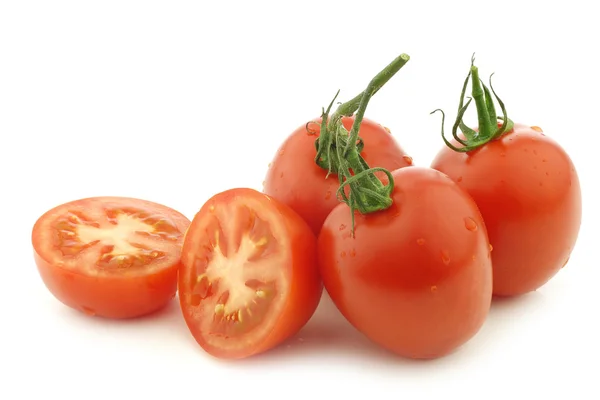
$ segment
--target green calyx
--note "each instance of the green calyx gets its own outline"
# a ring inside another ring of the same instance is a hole
[[[327,177],[333,173],[338,175],[340,186],[337,192],[338,199],[350,207],[352,218],[352,234],[354,234],[354,211],[358,210],[362,215],[386,209],[392,205],[391,193],[394,187],[394,181],[391,173],[383,168],[372,168],[368,165],[360,154],[364,146],[364,141],[357,135],[369,101],[373,95],[391,79],[410,59],[408,55],[402,54],[376,75],[371,81],[363,92],[347,102],[340,105],[334,113],[330,116],[331,109],[338,95],[339,91],[326,109],[322,110],[320,130],[320,135],[315,142],[316,152],[315,163],[327,171]],[[351,116],[356,113],[350,132],[342,125],[342,118]],[[389,182],[384,185],[374,174],[379,171],[386,173]],[[350,188],[346,195],[346,187]]]
[[[446,139],[444,131],[445,113],[440,109],[433,110],[432,114],[438,111],[442,113],[442,124],[441,135],[446,145],[453,150],[459,152],[468,152],[474,150],[512,130],[514,125],[513,121],[508,118],[504,104],[494,90],[491,81],[492,74],[489,79],[489,89],[479,77],[479,73],[478,69],[474,64],[474,55],[473,55],[469,72],[464,82],[459,103],[457,117],[452,128],[452,136],[462,147],[455,146]],[[463,118],[466,111],[472,100],[475,101],[477,112],[479,128],[478,132],[470,128],[463,122]],[[466,89],[470,79],[472,83],[472,92],[465,105],[465,97]],[[493,100],[492,93],[498,103],[503,115],[498,117]],[[458,136],[457,131],[459,127],[464,136],[464,139]],[[500,119],[503,124],[499,124]]]

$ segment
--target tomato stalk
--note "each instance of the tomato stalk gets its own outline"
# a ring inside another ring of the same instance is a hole
[[[331,109],[339,93],[338,92],[326,110],[322,111],[321,132],[320,137],[316,139],[315,144],[317,152],[315,162],[322,168],[328,171],[327,176],[332,173],[338,174],[340,185],[337,194],[339,199],[350,207],[352,216],[352,234],[354,234],[354,211],[358,210],[362,215],[386,209],[392,205],[391,193],[394,186],[394,181],[390,172],[383,168],[372,168],[368,165],[360,154],[364,146],[362,139],[358,136],[359,130],[368,104],[372,96],[376,93],[409,61],[410,57],[406,54],[401,54],[372,79],[365,90],[352,99],[340,105],[334,113],[329,117]],[[357,112],[349,133],[344,126],[341,121],[344,116],[351,116]],[[380,171],[388,176],[388,183],[384,184],[373,174]],[[350,187],[348,196],[344,190],[346,186]]]
[[[444,134],[445,114],[440,108],[430,113],[442,112],[442,122],[441,135],[446,145],[453,150],[459,152],[468,152],[480,147],[491,141],[512,130],[514,125],[513,121],[508,118],[505,106],[494,90],[491,81],[493,74],[490,75],[489,82],[489,89],[480,78],[478,69],[474,64],[475,59],[473,54],[471,61],[471,66],[462,88],[458,109],[457,117],[452,128],[452,134],[454,138],[462,147],[457,147],[448,141]],[[476,131],[470,128],[464,123],[463,118],[466,111],[472,100],[475,101],[478,119],[479,129]],[[466,90],[469,80],[471,80],[472,90],[471,95],[465,105],[465,98]],[[496,109],[493,100],[492,93],[497,101],[501,109],[503,116],[497,116]],[[459,127],[464,136],[464,139],[458,136],[457,131]],[[498,120],[502,120],[502,124],[498,125]]]

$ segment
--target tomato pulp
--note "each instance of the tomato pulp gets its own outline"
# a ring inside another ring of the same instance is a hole
[[[48,211],[37,220],[32,231],[32,240],[35,261],[43,282],[52,294],[64,304],[87,314],[111,318],[132,318],[153,312],[164,306],[175,296],[177,287],[177,276],[184,233],[190,221],[180,213],[165,206],[144,200],[120,197],[97,197],[77,200],[60,205]]]
[[[315,146],[315,141],[320,135],[320,119],[316,119],[306,126],[302,126],[295,130],[282,144],[269,167],[264,184],[263,192],[294,209],[309,225],[317,236],[324,220],[332,209],[340,203],[336,195],[339,187],[339,178],[334,172],[326,179],[327,171],[316,164],[315,159],[317,152]],[[363,139],[364,145],[361,155],[368,164],[392,170],[412,165],[412,159],[400,146],[388,129],[373,121],[365,118],[360,125],[359,136]],[[350,130],[355,117],[345,117],[341,119],[345,128]]]
[[[192,221],[184,242],[179,280],[179,299],[186,323],[193,337],[206,352],[218,358],[243,358],[269,350],[300,330],[312,316],[318,305],[322,290],[316,259],[316,238],[304,220],[286,205],[252,189],[236,188],[217,194],[206,202]]]
[[[393,205],[386,210],[365,215],[355,214],[355,237],[351,233],[351,215],[347,204],[339,204],[326,219],[318,239],[319,264],[324,284],[334,303],[349,322],[374,342],[399,355],[412,358],[436,358],[447,354],[466,342],[478,332],[488,315],[492,294],[492,270],[489,244],[484,222],[474,201],[447,176],[430,168],[412,167],[393,171],[395,185],[392,193]]]
[[[445,145],[430,165],[449,176],[474,198],[482,213],[493,249],[492,255],[494,288],[494,294],[500,296],[520,295],[538,289],[551,279],[566,264],[575,245],[580,227],[582,212],[580,184],[574,165],[564,150],[537,127],[516,124],[512,130],[476,149],[466,153],[455,152]]]

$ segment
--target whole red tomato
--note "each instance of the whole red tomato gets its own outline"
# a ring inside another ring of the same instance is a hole
[[[580,184],[574,165],[564,150],[553,140],[543,134],[539,128],[516,124],[512,130],[479,148],[467,153],[453,151],[447,146],[440,151],[432,163],[432,167],[448,175],[473,197],[483,216],[493,248],[492,257],[494,276],[494,294],[503,296],[520,295],[537,289],[546,283],[566,264],[576,243],[581,222],[582,210]]]
[[[454,132],[454,139],[445,146],[434,159],[431,166],[447,175],[474,198],[483,216],[493,248],[492,257],[494,285],[494,294],[500,296],[515,296],[536,290],[549,281],[566,264],[577,241],[582,217],[582,205],[580,183],[573,162],[563,148],[555,141],[545,135],[539,127],[516,124],[507,118],[504,104],[499,101],[503,111],[502,124],[498,122],[489,89],[480,82],[477,68],[473,64],[469,74],[472,78],[473,98],[477,106],[479,124],[478,133],[462,124],[462,136]],[[462,122],[460,112],[457,121]]]
[[[388,209],[364,215],[356,212],[354,238],[351,232],[351,214],[347,204],[339,204],[327,217],[318,238],[318,251],[320,270],[324,285],[337,307],[350,323],[374,342],[399,355],[412,358],[435,358],[448,354],[469,340],[479,331],[487,317],[492,297],[492,270],[489,245],[485,225],[475,202],[458,185],[445,175],[432,169],[415,166],[391,172],[396,185],[391,194],[393,202]]]
[[[339,202],[336,196],[336,192],[340,186],[337,174],[333,173],[326,179],[327,171],[315,163],[316,152],[315,141],[320,135],[320,118],[298,128],[283,142],[271,163],[266,176],[263,192],[291,207],[306,220],[314,233],[318,234],[322,224],[329,213]],[[400,146],[388,130],[378,123],[363,118],[358,135],[364,140],[364,148],[361,154],[367,163],[392,170],[412,165],[412,159]],[[342,123],[346,129],[350,130],[355,118],[351,117],[342,117]]]

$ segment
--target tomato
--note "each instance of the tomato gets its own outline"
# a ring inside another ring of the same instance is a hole
[[[492,253],[494,294],[500,296],[510,296],[519,295],[536,290],[546,283],[566,264],[575,245],[581,222],[582,204],[579,179],[572,161],[563,149],[537,127],[515,124],[512,130],[476,149],[468,152],[455,152],[445,145],[430,165],[449,176],[474,198],[482,213],[493,249]]]
[[[481,328],[489,312],[492,295],[492,270],[489,244],[485,226],[477,206],[470,196],[446,175],[431,169],[418,166],[391,171],[395,184],[391,197],[394,203],[387,209],[366,215],[356,212],[354,238],[351,233],[351,212],[345,203],[334,208],[325,221],[318,239],[319,265],[325,288],[338,309],[352,325],[375,343],[401,356],[419,359],[437,358],[448,354],[471,339]]]
[[[182,311],[189,330],[200,346],[210,355],[220,358],[236,359],[248,357],[271,349],[300,330],[312,316],[318,305],[323,290],[316,261],[316,238],[305,221],[290,208],[274,199],[253,189],[235,188],[216,194],[204,204],[192,221],[184,242],[179,280],[179,297]]]
[[[184,233],[190,222],[185,216],[174,210],[162,205],[139,199],[119,197],[96,197],[77,200],[60,205],[44,213],[35,223],[32,232],[32,240],[35,261],[42,280],[50,292],[62,303],[87,314],[110,318],[129,318],[141,316],[162,308],[175,296],[177,287],[177,276]]]
[[[265,179],[263,192],[291,207],[307,221],[314,233],[318,234],[323,222],[329,213],[339,202],[336,193],[339,187],[339,178],[334,172],[326,179],[327,171],[315,163],[316,152],[315,141],[320,135],[320,118],[298,128],[282,144],[271,163]],[[375,122],[365,118],[360,125],[359,136],[364,140],[364,148],[360,154],[368,164],[392,170],[412,165],[412,158],[407,155],[387,129]],[[355,117],[343,117],[342,122],[347,131],[351,129]]]

